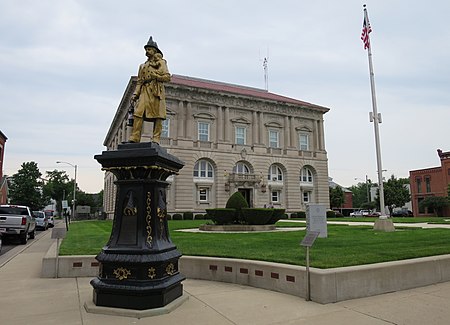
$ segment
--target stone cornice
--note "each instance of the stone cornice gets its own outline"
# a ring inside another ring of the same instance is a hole
[[[328,111],[325,109],[321,110],[292,104],[273,101],[272,100],[260,99],[227,93],[220,93],[204,89],[195,89],[176,85],[166,84],[166,95],[167,99],[176,100],[183,100],[195,104],[221,106],[246,110],[251,112],[256,110],[257,111],[265,113],[272,113],[281,115],[315,119],[322,119],[322,115]]]

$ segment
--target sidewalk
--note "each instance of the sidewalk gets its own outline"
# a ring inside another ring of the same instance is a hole
[[[50,279],[40,278],[42,259],[53,241],[49,230],[32,240],[24,250],[22,245],[15,248],[18,254],[7,262],[0,260],[0,314],[1,324],[63,325],[78,324],[86,325],[97,324],[171,324],[194,325],[249,324],[263,325],[268,324],[290,325],[297,324],[365,324],[448,324],[450,317],[450,282],[431,286],[360,299],[351,300],[333,304],[322,305],[293,296],[255,288],[225,283],[194,280],[183,281],[185,293],[190,298],[178,308],[169,314],[139,319],[135,318],[87,313],[83,304],[92,299],[92,288],[89,283],[92,278]]]

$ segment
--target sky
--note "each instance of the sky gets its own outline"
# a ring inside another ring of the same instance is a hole
[[[367,4],[372,31],[370,35],[378,111],[382,116],[380,127],[381,159],[385,177],[408,177],[411,170],[440,166],[437,150],[450,151],[450,29],[447,22],[450,2],[442,0],[421,1],[377,0],[306,1],[286,0],[273,1],[233,0],[222,1],[192,0],[188,1],[112,0],[0,0],[0,129],[7,137],[3,173],[10,176],[16,173],[24,162],[35,161],[44,177],[46,171],[65,170],[70,178],[74,178],[76,164],[78,188],[89,193],[98,193],[103,187],[103,173],[94,156],[105,150],[103,142],[129,80],[146,58],[143,48],[151,34],[163,52],[171,73],[264,89],[263,59],[268,56],[268,86],[270,92],[331,108],[324,116],[325,142],[328,157],[329,175],[337,183],[346,187],[365,181],[365,177],[377,182],[377,171],[374,126],[369,120],[372,103],[367,52],[360,38],[363,18],[363,4]]]

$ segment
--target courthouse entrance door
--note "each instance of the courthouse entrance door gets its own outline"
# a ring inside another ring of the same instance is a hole
[[[253,207],[252,196],[252,189],[243,188],[239,188],[238,190],[243,196],[247,202],[249,207]]]

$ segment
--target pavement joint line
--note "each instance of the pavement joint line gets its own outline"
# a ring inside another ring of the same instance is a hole
[[[213,310],[215,312],[225,319],[232,323],[232,324],[236,325],[239,324],[233,321],[225,315],[212,306],[206,302],[200,299],[199,299],[198,295],[195,296],[189,293],[191,297],[197,300]]]
[[[83,304],[81,302],[81,297],[79,284],[78,279],[78,277],[76,277],[75,280],[76,280],[77,294],[79,306],[78,307],[80,315],[81,324],[83,325],[84,324],[84,320],[82,308]]]

